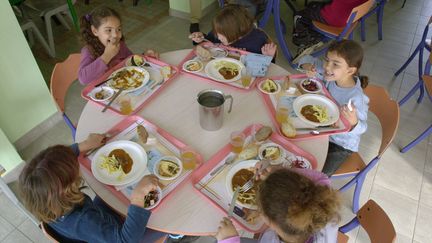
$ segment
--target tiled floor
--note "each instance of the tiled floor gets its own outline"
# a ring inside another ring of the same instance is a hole
[[[421,133],[432,122],[432,103],[426,99],[420,104],[415,104],[415,99],[411,99],[401,109],[400,125],[397,137],[376,168],[371,171],[367,177],[361,196],[361,204],[371,198],[378,202],[385,210],[392,220],[398,235],[397,242],[432,242],[432,223],[429,217],[432,217],[432,137],[427,138],[406,154],[399,153],[399,149]],[[384,18],[384,40],[377,41],[377,28],[374,15],[367,22],[367,41],[362,43],[366,54],[361,73],[369,76],[371,82],[386,87],[393,98],[400,100],[417,80],[417,59],[397,78],[393,77],[394,72],[399,68],[416,46],[420,38],[424,27],[432,11],[432,1],[424,0],[408,0],[404,9],[400,9],[403,0],[392,0],[387,3]],[[146,48],[153,48],[161,52],[191,47],[190,41],[186,38],[188,34],[188,21],[168,16],[168,1],[155,1],[149,6],[142,0],[137,7],[131,7],[131,1],[118,2],[114,1],[91,0],[91,7],[83,5],[80,0],[77,7],[79,14],[85,13],[93,6],[108,2],[122,13],[128,45],[134,52],[141,52]],[[43,236],[31,222],[7,200],[4,194],[0,194],[0,242],[46,242]],[[69,53],[79,51],[80,45],[73,31],[67,32],[60,27],[55,27],[58,59],[50,59],[38,45],[32,48],[45,78],[49,76],[54,63],[65,58]],[[72,142],[69,131],[65,124],[60,123],[49,132],[45,134],[21,152],[23,159],[29,159],[46,146],[58,143],[68,144]],[[370,115],[368,133],[363,136],[360,151],[364,159],[368,161],[374,157],[380,142],[380,127],[376,119]],[[77,121],[85,103],[79,96],[81,86],[74,84],[67,101],[67,113],[72,116],[73,120]],[[342,211],[341,224],[354,217],[349,208],[352,192],[343,193],[345,205]],[[362,229],[349,232],[350,242],[369,242],[367,235]],[[201,26],[204,31],[209,29],[212,14],[203,18]],[[276,63],[288,69],[287,63],[280,54]],[[292,13],[285,9],[287,26],[292,26],[291,18]],[[276,41],[272,22],[265,29]],[[358,29],[354,39],[359,40]],[[335,181],[335,185],[342,185],[341,181]],[[208,238],[196,242],[212,241]]]

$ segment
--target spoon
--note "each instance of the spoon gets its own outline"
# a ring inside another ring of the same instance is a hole
[[[352,112],[353,111],[352,104],[352,99],[350,98],[347,105],[349,111]]]

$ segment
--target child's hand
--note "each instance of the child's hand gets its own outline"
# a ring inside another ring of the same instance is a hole
[[[218,227],[218,231],[215,236],[215,238],[219,241],[236,236],[238,236],[238,232],[237,231],[233,225],[230,219],[226,217],[225,216],[221,222],[220,221],[220,226]]]
[[[105,134],[101,134],[91,133],[86,140],[80,143],[79,144],[79,148],[80,152],[85,152],[95,148],[97,148],[105,144],[107,139],[107,137]]]
[[[204,39],[204,34],[201,32],[195,32],[189,35],[189,39],[190,39],[195,42],[197,43],[201,43]]]
[[[347,105],[342,106],[342,113],[344,117],[348,120],[352,128],[357,125],[358,121],[357,112],[356,108],[354,104],[351,104],[352,108],[352,110],[350,111]]]
[[[306,73],[306,74],[309,78],[314,77],[317,75],[317,71],[315,65],[308,63],[306,63],[300,66],[300,67],[307,72]]]
[[[154,58],[159,59],[159,53],[151,49],[149,49],[145,51],[144,54],[144,55],[149,56]]]
[[[116,43],[114,43],[108,40],[108,42],[105,48],[104,52],[101,57],[105,64],[108,64],[111,60],[113,57],[117,55],[120,49],[120,42]]]
[[[148,193],[157,189],[158,183],[158,179],[156,176],[152,175],[148,175],[143,177],[135,188],[132,192],[130,200],[132,204],[140,207],[144,207],[144,198]]]
[[[262,54],[265,55],[269,56],[274,57],[277,49],[277,45],[273,43],[268,43],[270,44],[265,44],[261,49]]]
[[[259,172],[262,166],[262,162],[260,161],[255,164],[255,174],[256,176],[255,180],[265,180],[268,176],[270,174],[275,171],[283,168],[282,165],[271,165],[266,168],[263,170]]]

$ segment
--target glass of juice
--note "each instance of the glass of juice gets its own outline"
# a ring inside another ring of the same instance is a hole
[[[118,98],[118,102],[120,106],[120,112],[124,115],[128,115],[132,113],[133,109],[132,110],[131,97],[128,95],[124,95]]]
[[[181,147],[180,154],[181,160],[183,164],[183,168],[187,170],[191,170],[195,168],[197,163],[197,156],[195,152],[189,147],[183,147],[182,149]]]
[[[243,87],[249,87],[250,83],[251,83],[252,77],[251,71],[246,68],[244,68],[243,70],[242,68],[241,79],[241,80]]]
[[[232,152],[236,153],[237,154],[241,152],[243,148],[245,140],[245,135],[241,132],[232,132],[230,138],[230,143],[232,148]]]
[[[278,123],[282,123],[286,121],[288,117],[289,111],[288,105],[285,104],[279,101],[276,108],[276,120]]]

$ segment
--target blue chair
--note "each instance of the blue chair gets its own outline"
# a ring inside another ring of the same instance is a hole
[[[376,0],[376,5],[364,16],[360,19],[361,27],[361,40],[364,41],[366,40],[366,36],[365,25],[366,27],[365,21],[368,17],[376,13],[377,14],[378,32],[378,39],[381,40],[382,40],[382,27],[383,21],[384,7],[387,1],[388,0]]]
[[[371,243],[391,243],[395,242],[396,238],[396,232],[392,222],[384,210],[373,200],[369,200],[357,213],[356,217],[348,223],[344,225],[339,228],[339,232],[346,233],[357,227],[361,225],[367,233],[369,237]]]
[[[75,126],[65,112],[65,98],[68,90],[70,86],[74,81],[78,79],[78,73],[81,55],[79,53],[75,53],[70,55],[64,62],[58,63],[54,66],[50,81],[50,90],[51,94],[55,101],[59,110],[62,114],[63,118],[65,122],[71,130],[73,140],[75,141],[76,128]]]
[[[428,31],[430,26],[432,22],[432,15],[424,29],[420,42],[414,51],[410,56],[406,62],[396,71],[395,76],[397,76],[407,67],[417,54],[419,54],[418,63],[418,73],[419,81],[408,93],[408,94],[399,101],[399,105],[401,106],[407,101],[416,93],[419,88],[420,94],[417,100],[417,104],[421,102],[424,96],[424,86],[422,81],[421,81],[423,73],[423,53],[425,49],[431,53],[431,39],[427,39]],[[424,74],[429,74],[429,70],[427,73],[425,70]]]
[[[359,200],[363,184],[368,172],[378,163],[383,154],[391,144],[396,134],[399,122],[399,107],[397,102],[391,99],[387,91],[382,87],[369,84],[364,90],[365,94],[369,97],[370,101],[369,105],[369,109],[378,119],[380,123],[382,132],[381,143],[380,147],[376,156],[366,165],[360,155],[356,152],[352,153],[336,172],[330,177],[333,179],[352,177],[351,180],[339,189],[341,192],[345,191],[354,186],[355,186],[352,205],[352,211],[356,214],[359,209]]]

